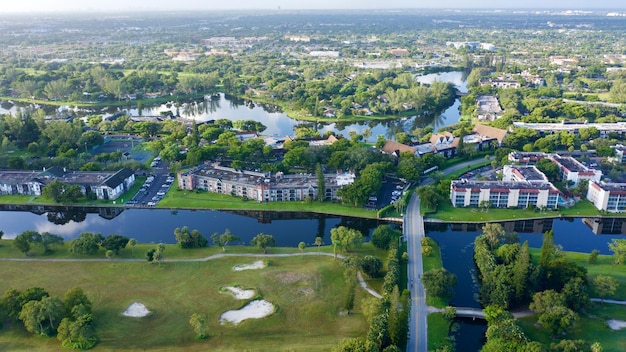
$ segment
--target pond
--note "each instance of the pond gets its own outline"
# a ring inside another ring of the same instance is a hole
[[[292,119],[277,106],[270,104],[264,104],[221,94],[185,101],[175,101],[165,104],[145,105],[139,110],[137,106],[117,107],[106,107],[96,109],[48,106],[35,106],[5,101],[0,101],[0,114],[15,114],[22,109],[42,108],[48,116],[63,118],[70,116],[82,117],[101,114],[105,115],[114,114],[125,111],[134,116],[158,116],[162,113],[170,112],[181,117],[203,121],[222,119],[237,120],[254,120],[262,123],[268,128],[262,133],[266,135],[283,136],[294,134],[294,127],[302,124],[313,127],[321,133],[330,131],[347,136],[352,130],[360,134],[367,128],[371,129],[370,141],[376,141],[378,134],[392,140],[399,131],[408,133],[415,128],[431,125],[436,129],[458,122],[460,115],[459,109],[460,103],[457,98],[454,104],[442,113],[436,113],[425,116],[418,116],[382,121],[371,121],[351,123],[345,123],[335,122],[331,119],[316,123],[302,122]],[[460,91],[466,91],[466,75],[459,71],[453,71],[415,77],[419,82],[430,83],[436,80],[454,83]]]

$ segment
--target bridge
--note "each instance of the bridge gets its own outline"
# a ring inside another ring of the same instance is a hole
[[[456,317],[466,318],[479,319],[485,320],[486,316],[483,310],[478,308],[464,307],[453,307],[456,312]],[[530,310],[523,310],[525,311],[512,312],[513,318],[519,318],[529,316],[534,314],[534,312]],[[433,307],[429,307],[429,312],[443,312],[444,309]]]

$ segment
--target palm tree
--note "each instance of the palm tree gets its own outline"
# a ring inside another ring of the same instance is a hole
[[[133,238],[132,238],[130,239],[129,239],[128,243],[131,247],[131,251],[133,258],[134,256],[134,248],[137,243],[137,240]]]
[[[323,241],[322,237],[316,237],[315,240],[315,245],[319,246],[318,247],[318,255],[320,251],[320,247],[323,243]]]

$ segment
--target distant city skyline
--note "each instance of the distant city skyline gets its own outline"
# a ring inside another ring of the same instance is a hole
[[[523,9],[568,9],[572,10],[581,9],[626,9],[626,2],[614,0],[529,0],[522,2],[504,2],[500,0],[450,0],[443,2],[419,0],[313,0],[237,0],[223,1],[185,0],[172,1],[156,0],[111,0],[105,1],[83,0],[23,0],[21,1],[6,1],[0,8],[0,13],[57,12],[65,12],[76,11],[85,12],[104,11],[108,12],[131,11],[222,10],[263,9],[303,10],[308,9],[385,9],[428,8],[435,9],[440,8],[477,9],[481,8],[500,9],[518,8]]]

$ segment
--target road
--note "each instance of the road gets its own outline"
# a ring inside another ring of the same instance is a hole
[[[409,288],[411,292],[411,319],[409,323],[409,336],[407,346],[407,351],[412,352],[427,352],[428,348],[427,333],[427,322],[428,308],[425,301],[425,291],[421,279],[423,271],[421,240],[424,236],[424,227],[423,218],[420,213],[420,200],[418,196],[414,194],[409,202],[404,221],[404,237],[407,243],[409,259],[407,268],[409,284]]]

